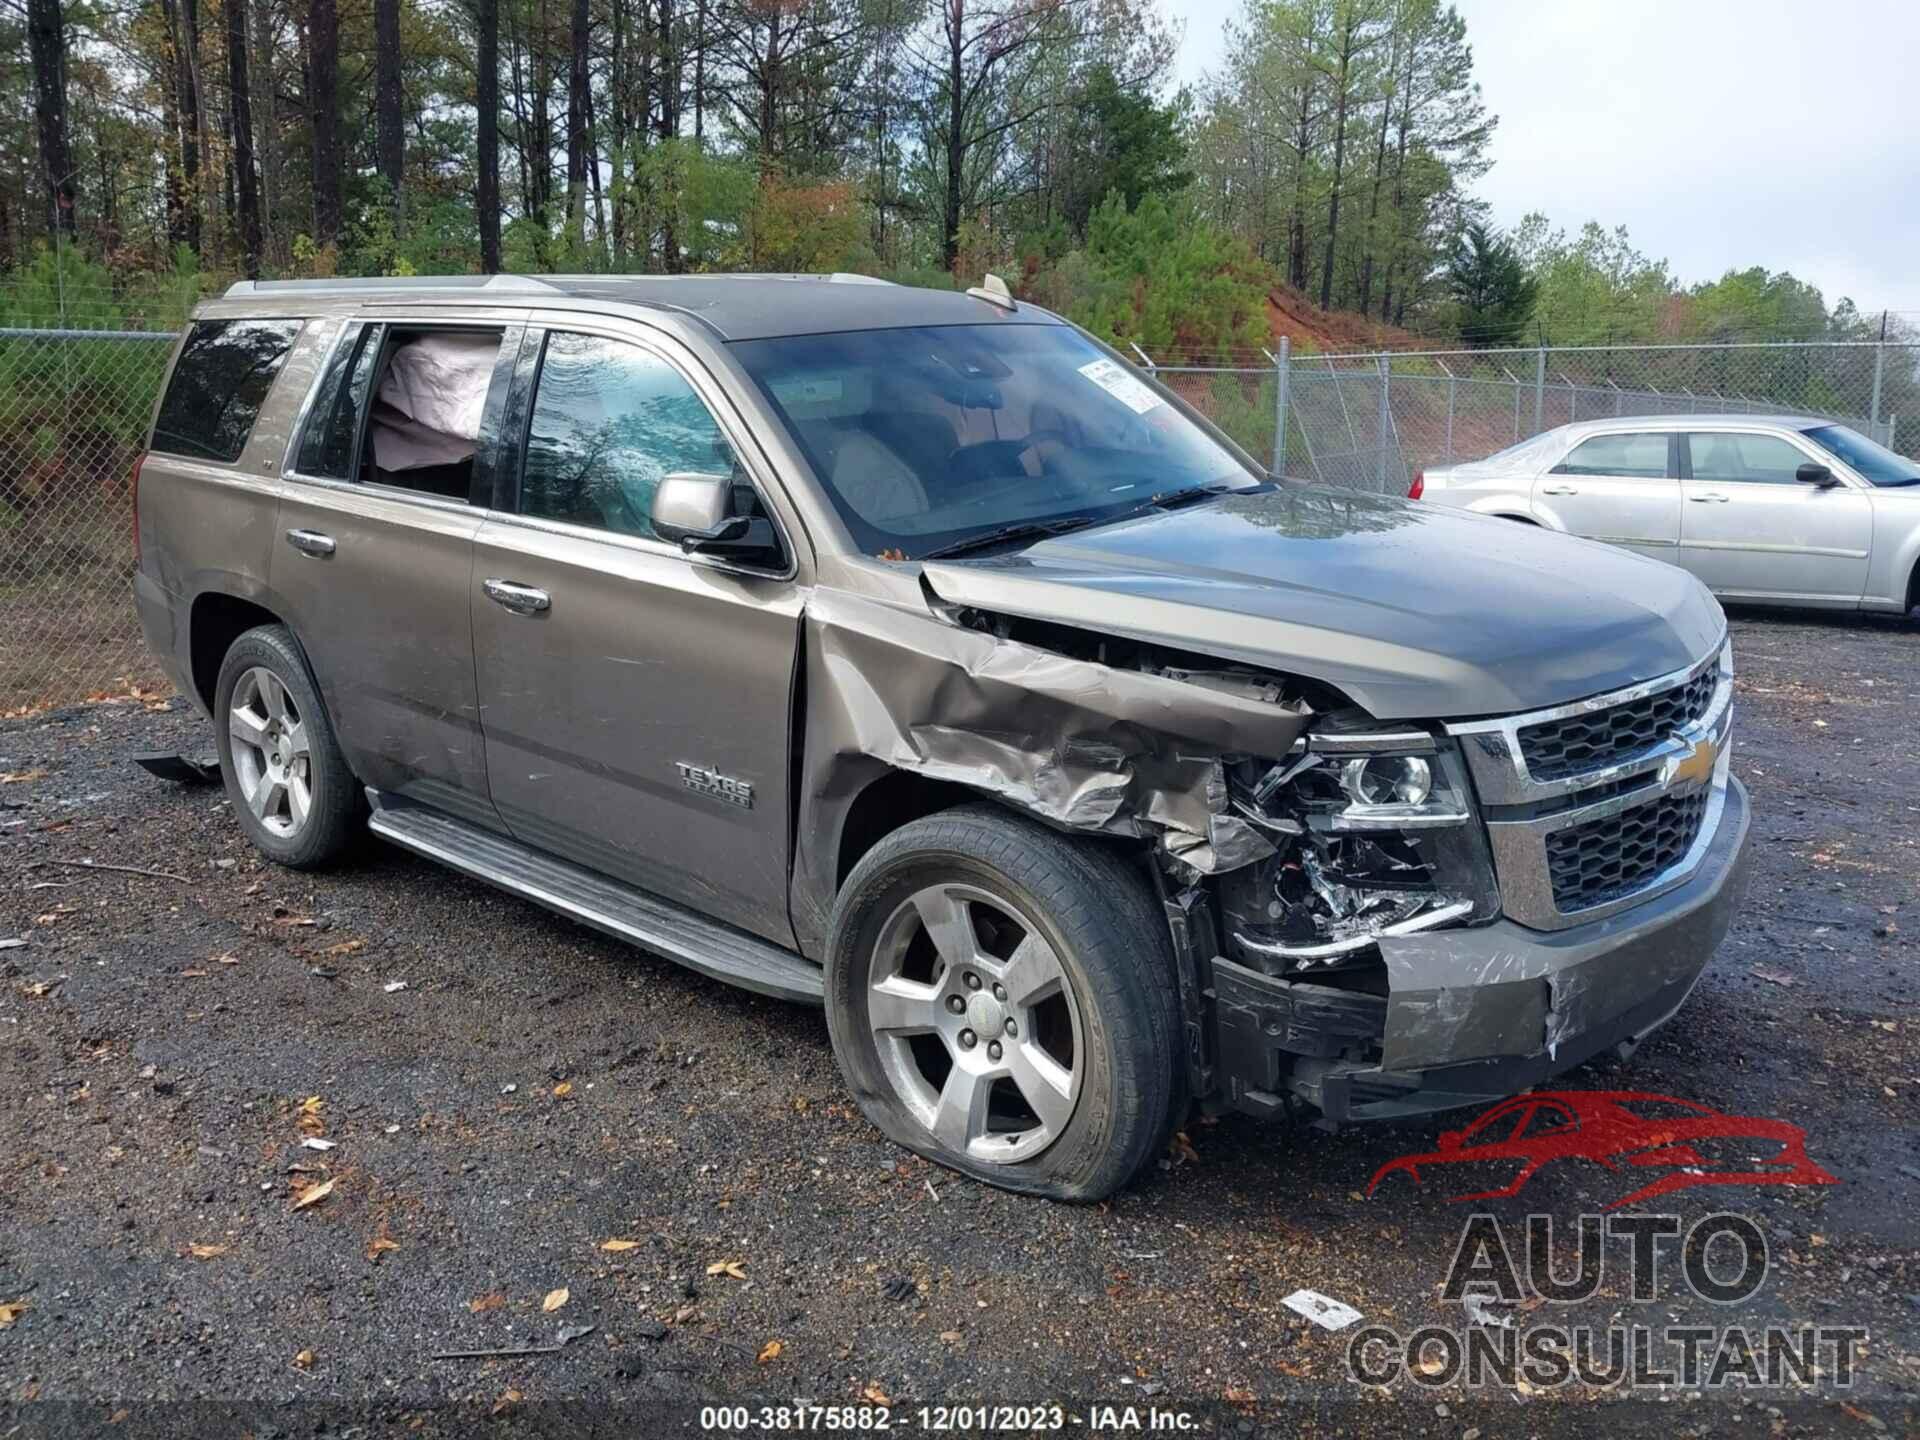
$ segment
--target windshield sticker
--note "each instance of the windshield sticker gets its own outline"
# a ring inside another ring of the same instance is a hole
[[[1151,389],[1129,373],[1123,366],[1109,359],[1101,358],[1078,368],[1080,373],[1115,397],[1137,414],[1144,414],[1162,405],[1163,401]]]

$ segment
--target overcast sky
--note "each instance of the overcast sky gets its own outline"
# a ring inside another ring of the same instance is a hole
[[[1627,227],[1638,249],[1667,260],[1683,284],[1715,279],[1730,268],[1785,269],[1820,288],[1830,306],[1848,295],[1866,312],[1889,308],[1920,322],[1920,2],[1906,0],[1454,0],[1465,19],[1485,102],[1501,120],[1490,149],[1493,167],[1477,188],[1502,228],[1537,209],[1571,232],[1589,219]],[[1178,77],[1189,82],[1220,62],[1223,21],[1241,12],[1241,0],[1177,0],[1167,10],[1187,19]]]

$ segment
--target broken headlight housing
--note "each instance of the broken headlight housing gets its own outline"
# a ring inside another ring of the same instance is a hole
[[[1378,938],[1451,924],[1479,923],[1498,915],[1498,898],[1483,829],[1474,811],[1463,762],[1452,742],[1416,728],[1384,727],[1360,717],[1326,717],[1280,761],[1238,760],[1228,768],[1229,795],[1235,812],[1277,847],[1272,858],[1221,875],[1221,904],[1229,950],[1241,962],[1280,972],[1326,967],[1372,958]]]

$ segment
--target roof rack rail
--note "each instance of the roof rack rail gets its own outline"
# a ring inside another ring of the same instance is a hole
[[[224,292],[225,298],[306,294],[327,295],[373,294],[397,291],[438,290],[498,293],[527,292],[552,293],[559,288],[538,277],[507,274],[488,276],[473,275],[241,281],[233,284]]]

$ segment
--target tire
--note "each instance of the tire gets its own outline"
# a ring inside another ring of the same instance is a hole
[[[894,1141],[944,1166],[1008,1191],[1070,1201],[1098,1201],[1126,1184],[1161,1152],[1186,1103],[1174,961],[1166,920],[1143,879],[1109,848],[1069,838],[992,806],[951,810],[908,824],[879,842],[855,867],[837,902],[826,968],[828,1020],[837,1060],[864,1114]]]
[[[345,760],[316,685],[289,629],[273,624],[242,633],[224,656],[216,683],[214,713],[219,756],[228,799],[251,843],[269,860],[294,869],[318,869],[340,858],[359,836],[360,789]],[[261,741],[257,745],[240,738],[243,733]]]

